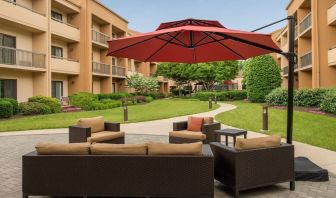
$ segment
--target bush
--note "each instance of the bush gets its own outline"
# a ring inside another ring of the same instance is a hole
[[[44,114],[48,114],[52,113],[52,112],[49,106],[45,104],[37,102],[24,102],[19,104],[19,108],[20,112],[24,115],[33,115]]]
[[[268,105],[275,106],[283,106],[287,105],[288,101],[288,90],[286,89],[281,88],[277,88],[275,89],[265,97],[265,101],[266,101]]]
[[[146,102],[148,103],[153,101],[154,99],[150,96],[146,96],[145,99]]]
[[[242,100],[246,99],[247,95],[246,91],[244,90],[235,90],[231,91],[226,91],[208,92],[199,92],[195,93],[194,97],[202,101],[206,101],[210,99],[208,98],[212,98],[214,101],[215,96],[216,96],[218,101],[227,101],[238,100]]]
[[[336,89],[334,89],[326,92],[322,101],[320,105],[321,110],[327,112],[331,113],[335,113],[336,115]]]
[[[11,103],[13,107],[13,115],[17,114],[18,112],[18,104],[17,100],[10,98],[1,98],[0,101],[7,101]]]
[[[98,100],[110,99],[113,100],[119,100],[123,98],[130,97],[131,95],[132,94],[121,92],[117,93],[113,93],[105,94],[97,94]]]
[[[149,96],[153,98],[151,99],[161,99],[166,97],[167,96],[163,93],[159,92],[152,92],[144,94],[144,96]]]
[[[321,103],[324,98],[324,96],[327,91],[327,89],[302,89],[297,91],[294,97],[294,105],[304,107],[319,107]]]
[[[53,113],[60,113],[61,111],[61,104],[59,100],[58,99],[44,96],[33,96],[35,97],[30,97],[28,100],[28,102],[36,102],[41,103],[47,105],[50,109],[52,114]]]
[[[175,96],[179,96],[180,92],[182,96],[185,96],[190,94],[192,92],[190,90],[182,89],[174,88],[176,89],[171,89],[171,93]]]
[[[246,62],[244,66],[244,80],[246,84],[247,95],[248,99],[252,102],[264,102],[265,96],[269,94],[274,88],[280,87],[281,83],[281,78],[280,69],[274,60],[270,55],[266,55],[262,56],[259,56],[251,59]]]
[[[8,118],[12,116],[13,114],[13,106],[11,102],[3,100],[1,100],[0,103],[0,118]]]
[[[69,97],[70,99],[70,103],[74,106],[79,107],[84,110],[94,110],[94,108],[95,108],[93,104],[99,102],[98,97],[98,96],[91,93],[81,92],[82,93],[77,93]]]

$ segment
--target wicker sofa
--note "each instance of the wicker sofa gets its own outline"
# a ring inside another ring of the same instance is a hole
[[[215,179],[231,189],[234,193],[234,197],[239,197],[239,192],[241,191],[259,187],[271,185],[284,182],[290,182],[290,189],[294,190],[295,186],[294,177],[294,145],[282,144],[278,147],[254,149],[250,150],[238,151],[235,149],[219,143],[210,143],[211,149],[212,149],[215,161]]]
[[[180,122],[174,122],[173,125],[173,132],[169,132],[169,143],[189,143],[202,141],[203,143],[207,144],[211,142],[220,142],[220,137],[215,135],[214,132],[215,130],[219,130],[221,126],[221,124],[217,122],[214,122],[210,124],[203,124],[201,130],[199,137],[197,137],[197,132],[189,132],[187,131],[188,125],[188,121],[182,121]],[[177,134],[181,134],[182,135],[177,135]]]
[[[202,155],[139,155],[135,156],[125,155],[39,155],[35,152],[28,153],[22,157],[23,166],[22,185],[23,197],[27,198],[29,195],[56,196],[80,196],[84,197],[91,196],[133,197],[177,197],[210,198],[214,198],[214,162],[212,153],[209,145],[203,145]]]

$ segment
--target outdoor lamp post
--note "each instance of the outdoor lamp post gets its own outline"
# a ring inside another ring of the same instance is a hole
[[[217,95],[214,96],[215,104],[217,104]]]
[[[265,105],[263,106],[262,107],[262,128],[261,132],[268,132],[268,107],[269,106]]]
[[[127,101],[126,101],[123,106],[124,117],[124,121],[127,122],[128,120],[128,108]]]
[[[209,97],[209,109],[212,109],[212,99],[213,98]]]

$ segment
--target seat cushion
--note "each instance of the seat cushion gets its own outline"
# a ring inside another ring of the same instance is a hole
[[[97,116],[99,117],[87,118],[82,118],[78,120],[77,125],[83,127],[90,127],[91,129],[91,133],[99,132],[104,131],[104,117],[102,116]]]
[[[204,123],[202,124],[213,124],[214,122],[214,118],[212,117],[204,117],[203,120],[204,118]]]
[[[66,144],[46,143],[38,143],[35,147],[38,154],[43,155],[89,155],[90,145],[89,143],[74,143]]]
[[[188,125],[187,130],[190,131],[194,131],[198,132],[202,130],[201,129],[203,124],[204,119],[200,117],[194,117],[190,116],[189,118],[188,116]]]
[[[236,151],[237,150],[246,150],[253,149],[264,148],[275,147],[280,146],[281,142],[281,137],[277,135],[273,135],[271,136],[263,137],[247,139],[237,138],[235,146]]]
[[[200,142],[196,142],[198,143],[180,144],[176,144],[156,143],[149,143],[148,146],[148,155],[201,155],[202,153],[202,143]]]
[[[91,154],[96,155],[146,155],[147,153],[147,144],[114,144],[98,143],[94,143],[96,144],[92,144],[90,148],[91,150]]]
[[[91,143],[98,142],[100,142],[112,140],[117,138],[124,137],[125,133],[123,132],[116,132],[106,131],[102,131],[100,132],[93,133],[90,135],[92,136],[87,138],[87,141]]]
[[[169,133],[169,136],[176,137],[191,139],[196,139],[201,141],[205,139],[206,139],[206,135],[201,132],[196,132],[184,130],[182,131],[174,131]]]

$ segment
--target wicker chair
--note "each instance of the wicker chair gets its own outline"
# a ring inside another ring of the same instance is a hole
[[[233,190],[235,198],[239,198],[239,192],[245,190],[271,185],[284,182],[290,182],[290,190],[295,190],[294,173],[294,145],[284,144],[278,147],[257,149],[238,151],[231,147],[226,146],[219,143],[209,143],[213,152],[215,160],[215,179],[219,181],[232,190]]]
[[[215,122],[211,124],[203,124],[201,131],[206,137],[202,139],[198,138],[197,138],[177,137],[171,134],[173,133],[170,133],[169,136],[169,143],[190,143],[202,141],[205,144],[212,142],[220,142],[220,137],[215,135],[214,132],[215,130],[219,130],[221,126],[221,124],[217,122]],[[174,122],[173,125],[173,130],[174,132],[178,132],[181,131],[182,133],[187,130],[188,126],[188,121],[182,121],[180,122]]]
[[[102,131],[106,134],[110,133],[114,133],[115,134],[111,134],[110,138],[106,139],[105,137],[103,141],[96,141],[100,143],[105,143],[124,144],[125,142],[124,132],[120,132],[120,123],[105,122],[104,125],[104,131]],[[92,139],[91,128],[89,127],[76,126],[78,125],[74,126],[70,126],[69,129],[69,143],[73,143],[86,142],[90,140],[90,136]],[[97,135],[102,132],[96,132],[98,133],[94,133],[94,135]]]

